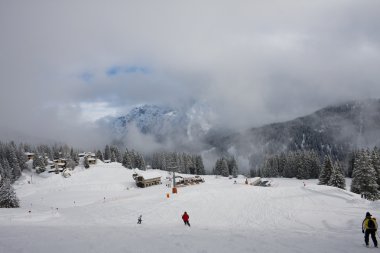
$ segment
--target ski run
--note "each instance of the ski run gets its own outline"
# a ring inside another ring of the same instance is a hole
[[[359,195],[333,187],[317,185],[318,180],[305,180],[273,178],[271,187],[263,187],[247,185],[243,176],[239,176],[236,180],[225,177],[204,176],[204,183],[178,188],[178,194],[172,194],[171,189],[167,187],[169,174],[165,171],[154,171],[162,176],[162,184],[138,189],[132,176],[133,170],[126,169],[116,162],[107,164],[99,162],[88,169],[77,167],[69,178],[53,174],[32,175],[25,173],[14,185],[21,204],[21,208],[10,209],[0,208],[0,253],[60,253],[66,252],[133,253],[142,252],[211,253],[234,252],[323,253],[355,253],[366,252],[379,249],[363,247],[364,242],[361,225],[367,211],[380,219],[380,202],[361,199]],[[191,227],[185,226],[180,216],[186,211],[189,215]],[[141,225],[137,222],[141,214]],[[350,182],[346,178],[348,190]]]

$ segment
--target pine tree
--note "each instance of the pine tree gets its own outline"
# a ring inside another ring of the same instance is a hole
[[[96,152],[96,155],[97,159],[102,160],[100,161],[104,161],[102,152],[99,150]]]
[[[0,181],[0,208],[14,208],[19,207],[19,201],[13,188],[10,183],[10,180],[7,178],[5,178]]]
[[[295,176],[299,179],[309,179],[310,177],[310,173],[309,169],[310,169],[309,163],[308,156],[305,152],[301,152],[301,151],[296,153],[296,158],[297,176]]]
[[[5,158],[3,158],[2,163],[2,165],[4,173],[4,178],[6,178],[10,180],[14,177],[13,176],[12,170],[7,159]]]
[[[146,170],[146,163],[144,158],[141,154],[140,156],[140,163],[141,161],[140,165],[140,169],[145,170]]]
[[[278,170],[279,176],[283,176],[284,174],[284,170],[286,163],[286,157],[284,152],[282,152],[279,157],[278,166]]]
[[[21,169],[21,171],[28,169],[28,167],[26,163],[28,160],[26,155],[25,154],[25,149],[24,151],[23,146],[24,145],[20,144],[17,151],[17,156],[19,163],[19,165]]]
[[[377,180],[376,181],[379,186],[379,191],[380,189],[380,156],[379,151],[377,147],[375,147],[372,152],[372,161],[373,167],[376,172],[376,176]]]
[[[187,154],[185,154],[185,159],[186,157],[185,162],[186,160],[185,172],[183,173],[190,174],[194,174],[195,170],[195,166],[194,164],[191,156]]]
[[[376,200],[380,198],[380,195],[378,191],[379,186],[378,185],[376,181],[376,172],[373,166],[370,155],[370,152],[367,150],[364,154],[364,159],[365,163],[362,165],[365,165],[361,168],[362,172],[362,179],[363,179],[361,187],[361,192],[364,196],[367,199],[372,200]]]
[[[137,168],[143,170],[147,169],[145,167],[145,161],[142,155],[138,153],[135,154],[134,164],[134,168]]]
[[[219,175],[226,177],[230,176],[229,175],[228,166],[226,159],[222,158],[221,163],[221,174]]]
[[[155,169],[160,169],[160,164],[159,157],[160,157],[158,153],[154,153],[152,156],[151,163],[152,168]]]
[[[167,154],[164,152],[163,151],[160,155],[160,164],[161,170],[170,171],[172,170],[170,169],[168,169],[167,164]]]
[[[69,158],[66,162],[66,168],[68,168],[72,170],[74,170],[76,165],[76,162],[71,158]]]
[[[203,161],[201,156],[196,156],[195,167],[196,165],[196,174],[199,175],[205,175],[206,173],[205,174],[205,169],[203,163]]]
[[[309,164],[310,168],[310,178],[317,178],[319,177],[321,168],[320,167],[320,162],[317,153],[315,151],[311,151],[310,156],[310,162]]]
[[[116,162],[117,161],[115,152],[113,151],[111,151],[111,162]]]
[[[319,180],[319,184],[322,185],[327,185],[330,179],[332,171],[332,162],[330,156],[325,156],[324,160],[324,164],[320,173]]]
[[[76,152],[72,149],[71,148],[70,154],[70,158],[68,158],[68,160],[72,160],[75,165],[74,166],[74,167],[79,164],[79,157],[78,152]],[[70,165],[73,166],[73,165],[74,164]]]
[[[355,163],[355,158],[356,160],[357,154],[359,152],[355,151],[353,151],[349,154],[348,163],[347,176],[350,177],[352,177],[353,172]]]
[[[215,164],[214,170],[214,174],[217,175],[221,175],[222,171],[222,159],[218,159]]]
[[[229,174],[233,176],[235,178],[237,177],[238,171],[238,167],[234,156],[228,161],[229,173]]]
[[[35,169],[37,173],[41,173],[45,171],[45,169],[46,165],[44,160],[42,156],[38,154],[36,154],[33,160],[33,169]]]
[[[290,178],[296,177],[298,171],[297,170],[295,165],[297,160],[295,154],[292,152],[291,152],[286,156],[285,166],[283,170],[283,177]]]
[[[359,194],[363,197],[370,200],[376,200],[380,197],[378,189],[378,185],[376,181],[376,172],[373,166],[369,151],[361,150],[358,155],[357,159],[355,160],[355,164],[353,174],[352,173],[353,179],[352,177],[351,191]]]
[[[114,154],[115,158],[114,156],[115,161],[113,162],[117,162],[122,163],[122,156],[120,152],[118,147],[114,145],[110,147],[111,153],[111,161],[112,159],[112,153],[114,153]]]
[[[0,182],[1,180],[1,179],[5,178],[5,173],[1,163],[0,161]]]
[[[363,166],[364,162],[364,156],[362,153],[365,151],[358,151],[355,156],[355,159],[352,173],[351,192],[358,193],[356,194],[361,194],[361,187],[363,180],[361,166]]]
[[[270,159],[266,159],[264,163],[264,166],[259,170],[261,170],[261,174],[265,177],[272,177],[272,170],[271,163]]]
[[[126,150],[123,156],[123,158],[122,165],[127,168],[130,169],[132,169],[132,165],[130,155],[128,151],[129,150]]]
[[[8,160],[11,168],[12,168],[13,174],[13,178],[11,178],[11,182],[13,182],[17,180],[21,175],[21,169],[19,165],[19,162],[17,158],[16,151],[14,145],[10,145],[9,148],[9,156]]]
[[[104,159],[107,160],[111,160],[111,151],[109,145],[106,145],[104,155]]]
[[[345,185],[345,180],[342,168],[338,162],[335,162],[334,166],[332,167],[332,171],[330,179],[328,183],[329,186],[333,186],[338,188],[345,189],[346,183]]]
[[[187,154],[183,153],[182,154],[182,170],[180,172],[185,174],[189,174],[190,172],[189,168],[191,167],[191,162]]]

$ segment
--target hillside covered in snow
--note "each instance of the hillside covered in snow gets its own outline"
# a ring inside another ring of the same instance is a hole
[[[47,252],[187,252],[206,253],[216,252],[293,252],[332,252],[368,252],[367,248],[363,247],[363,235],[361,231],[361,223],[367,210],[375,216],[379,216],[380,201],[370,202],[353,193],[332,187],[317,185],[317,180],[272,179],[272,187],[259,187],[245,184],[245,178],[240,176],[235,180],[224,177],[204,176],[205,183],[178,188],[178,193],[173,195],[167,186],[169,173],[165,171],[154,171],[162,176],[162,184],[145,188],[137,188],[132,177],[133,171],[126,169],[117,163],[104,164],[100,162],[87,169],[77,167],[70,178],[64,178],[60,175],[51,174],[47,177],[38,176],[25,173],[14,185],[21,203],[21,209],[0,209],[0,252]],[[184,226],[181,216],[185,210],[189,213],[191,228]],[[142,224],[137,224],[138,215],[142,215]]]

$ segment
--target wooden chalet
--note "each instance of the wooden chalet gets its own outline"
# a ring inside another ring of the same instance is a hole
[[[62,158],[58,158],[60,159],[56,159],[52,161],[54,162],[50,164],[50,170],[47,172],[51,173],[55,173],[58,174],[59,172],[63,172],[66,168],[67,160]]]
[[[86,153],[82,153],[78,154],[78,155],[79,158],[83,158],[83,160],[86,156],[87,158],[87,160],[90,165],[96,164],[97,158],[95,154],[96,153],[88,152],[84,152]]]

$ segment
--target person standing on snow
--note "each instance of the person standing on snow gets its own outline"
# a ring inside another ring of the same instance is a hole
[[[365,233],[365,243],[368,248],[369,244],[369,236],[370,234],[375,247],[377,248],[378,247],[377,244],[376,233],[378,226],[377,221],[376,223],[376,218],[370,216],[372,215],[368,212],[367,211],[365,219],[363,220],[362,227],[362,232]]]
[[[182,218],[184,222],[184,224],[189,226],[190,228],[189,220],[189,216],[186,211],[185,213],[184,211],[184,215],[183,213]]]

